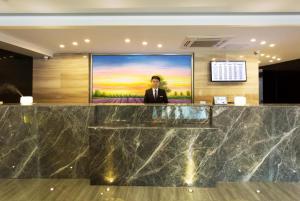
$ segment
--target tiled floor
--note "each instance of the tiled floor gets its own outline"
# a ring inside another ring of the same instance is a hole
[[[200,188],[170,187],[120,187],[90,186],[89,184],[89,180],[79,179],[29,179],[19,180],[13,179],[9,180],[3,178],[0,182],[0,200],[3,201],[97,201],[170,201],[236,201],[300,201],[300,183],[256,183],[252,182],[244,183],[220,183],[214,188]]]

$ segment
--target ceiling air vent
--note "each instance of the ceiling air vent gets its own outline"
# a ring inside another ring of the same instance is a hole
[[[218,48],[224,44],[226,41],[227,43],[228,38],[210,37],[188,37],[184,40],[183,45],[183,47],[186,48]]]

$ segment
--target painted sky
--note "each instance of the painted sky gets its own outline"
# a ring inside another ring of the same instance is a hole
[[[162,75],[168,84],[168,87],[172,90],[171,95],[173,91],[182,92],[191,91],[192,66],[191,55],[94,55],[92,59],[93,65],[93,92],[97,89],[108,94],[127,94],[144,95],[145,89],[149,88],[150,79],[152,75]]]

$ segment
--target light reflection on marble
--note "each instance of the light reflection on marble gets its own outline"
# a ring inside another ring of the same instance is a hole
[[[300,106],[275,106],[241,107],[213,106],[163,105],[141,105],[57,106],[53,105],[45,106],[37,105],[25,107],[14,105],[2,105],[0,109],[0,178],[86,178],[90,177],[93,184],[142,185],[169,186],[212,186],[219,181],[279,181],[300,182]]]
[[[209,124],[210,112],[210,107],[206,106],[192,105],[157,105],[159,106],[151,105],[116,105],[110,106],[104,105],[96,106],[95,115],[95,125],[114,124],[118,126],[121,124],[129,124],[142,125],[146,126],[149,125],[153,125],[153,123],[158,123],[162,125],[196,124],[206,126]]]
[[[81,106],[41,107],[37,107],[36,113],[39,141],[39,168],[41,177],[46,178],[87,178],[89,174],[88,171],[88,138],[88,126],[94,119],[93,107],[85,106]]]
[[[0,106],[0,178],[32,178],[38,176],[38,153],[37,138],[37,134],[38,133],[34,132],[35,128],[34,123],[34,110],[30,107],[8,106]]]
[[[88,163],[87,159],[88,155],[88,127],[94,119],[93,106],[31,106],[5,105],[0,107],[0,178],[88,178]]]
[[[260,106],[258,107],[213,107],[213,120],[212,125],[220,130],[223,134],[224,138],[220,144],[217,151],[218,155],[218,181],[287,181],[300,182],[300,107],[288,106]]]
[[[175,186],[186,186],[190,185],[203,186],[211,186],[215,176],[215,160],[211,156],[212,151],[219,143],[223,137],[218,133],[216,129],[204,128],[157,128],[153,127],[127,128],[122,128],[91,128],[90,139],[90,162],[91,184],[97,184],[130,185]]]
[[[279,181],[300,182],[300,127],[300,121],[299,117],[300,107],[288,106],[231,107],[225,106],[212,106],[212,118],[207,120],[205,124],[198,124],[194,121],[179,121],[172,119],[162,119],[163,124],[152,124],[152,128],[141,119],[127,118],[128,123],[122,127],[118,124],[110,126],[111,120],[126,114],[131,114],[128,110],[115,108],[114,112],[97,127],[92,128],[90,152],[94,158],[91,161],[91,175],[92,183],[97,184],[138,185],[179,186],[185,185],[196,186],[210,186],[219,181]],[[197,132],[202,133],[202,129],[211,129],[210,135],[213,146],[199,140],[193,141],[195,136],[189,132],[194,128],[199,130]],[[114,182],[109,182],[105,179],[105,167],[114,172]],[[176,134],[171,144],[164,140],[172,128]],[[208,147],[209,156],[208,160],[200,153],[187,150],[202,150]],[[112,169],[105,163],[108,161],[116,161]],[[210,167],[208,171],[199,170],[199,163],[205,167]],[[133,144],[137,138],[139,147]],[[159,157],[148,157],[159,153]],[[184,147],[180,142],[185,141]],[[132,113],[136,116],[141,113]],[[197,174],[192,174],[196,170]],[[130,157],[134,158],[133,162]],[[152,145],[150,148],[148,143]]]

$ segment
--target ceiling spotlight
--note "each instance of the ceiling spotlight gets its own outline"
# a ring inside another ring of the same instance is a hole
[[[277,45],[273,44],[270,44],[269,47],[275,47]]]
[[[73,46],[78,46],[78,42],[75,41],[73,42],[72,43]]]
[[[281,61],[281,58],[277,58],[278,61]]]
[[[59,47],[61,48],[65,48],[65,45],[64,44],[60,44]]]
[[[132,41],[128,38],[127,37],[124,41],[126,42],[124,43],[130,43]]]
[[[158,44],[157,46],[158,48],[162,48],[162,44]]]
[[[262,63],[260,62],[262,61],[258,61],[258,64]]]
[[[143,46],[147,46],[148,44],[148,42],[144,41],[142,43]]]
[[[266,41],[262,41],[261,40],[260,45],[265,45],[266,43]]]
[[[274,60],[269,60],[270,63],[274,62],[272,61]]]
[[[84,42],[86,43],[90,43],[90,39],[85,39]]]
[[[87,55],[84,55],[83,58],[87,58]]]
[[[244,55],[240,55],[240,58],[244,58]]]
[[[263,53],[259,55],[262,57],[266,55]]]
[[[249,41],[254,42],[256,42],[256,40],[257,39],[253,38]]]
[[[212,58],[211,61],[216,61],[216,58]]]
[[[273,56],[272,59],[276,59],[276,56]]]
[[[270,55],[266,55],[266,58],[270,58]]]

